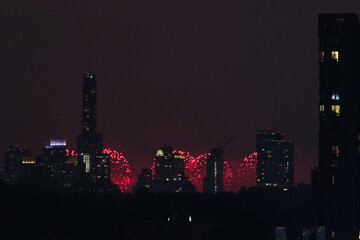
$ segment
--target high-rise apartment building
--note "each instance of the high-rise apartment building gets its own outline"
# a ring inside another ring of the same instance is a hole
[[[262,187],[277,187],[285,189],[294,185],[294,143],[290,141],[284,139],[284,134],[279,132],[275,131],[275,129],[267,129],[265,130],[261,130],[256,134],[257,164],[257,180],[256,185]]]
[[[352,14],[320,14],[318,20],[319,48],[319,79],[320,83],[319,96],[319,167],[313,171],[313,179],[314,197],[316,201],[319,217],[319,223],[326,226],[327,233],[327,239],[360,239],[360,213],[359,208],[360,200],[359,196],[360,190],[360,65],[360,27],[358,15]]]
[[[214,148],[210,150],[210,156],[208,157],[206,167],[207,171],[207,175],[203,180],[203,192],[209,192],[216,193],[223,192],[224,188],[223,171],[224,167],[224,163],[223,154],[224,152],[222,148]]]
[[[155,165],[155,172],[153,184],[150,190],[154,192],[169,191],[170,193],[195,192],[195,187],[185,176],[185,157],[179,154],[175,154],[172,146],[163,146],[156,152]]]
[[[42,168],[43,176],[47,178],[52,181],[55,186],[62,188],[71,188],[74,183],[77,171],[76,172],[77,166],[77,161],[73,164],[69,163],[68,159],[70,158],[66,152],[66,139],[50,139],[49,144],[46,144],[43,150],[41,155],[38,156],[37,161],[37,165]]]

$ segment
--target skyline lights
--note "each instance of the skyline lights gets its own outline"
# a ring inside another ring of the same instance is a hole
[[[66,139],[50,139],[50,143],[45,145],[45,148],[51,148],[62,147],[66,147],[67,143],[66,145]]]

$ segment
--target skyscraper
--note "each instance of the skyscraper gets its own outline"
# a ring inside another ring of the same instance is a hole
[[[163,146],[156,152],[155,165],[155,172],[153,184],[151,187],[151,191],[155,192],[168,191],[171,193],[194,192],[196,187],[185,177],[185,157],[179,154],[175,154],[172,146]]]
[[[110,162],[109,158],[103,155],[102,134],[97,132],[97,110],[96,87],[96,75],[91,73],[84,73],[83,92],[82,126],[82,133],[78,135],[78,155],[79,177],[82,184],[88,184],[92,187],[96,185],[104,185],[104,181],[110,183]],[[96,190],[98,187],[94,187]]]
[[[218,193],[223,191],[224,189],[223,173],[224,165],[224,161],[223,156],[224,150],[221,148],[214,148],[210,150],[210,155],[207,160],[207,164],[206,166],[207,172],[207,176],[204,178],[203,183],[203,192],[207,192]]]
[[[53,185],[62,188],[70,189],[74,187],[78,171],[78,162],[76,156],[72,156],[67,154],[66,143],[66,139],[50,139],[49,144],[46,144],[42,151],[42,154],[39,155],[36,162],[37,168],[42,173],[41,175],[53,183]]]
[[[43,171],[43,175],[51,180],[59,187],[69,187],[70,183],[65,180],[65,169],[67,157],[66,154],[66,139],[50,139],[50,143],[46,145],[42,152],[42,154],[38,157],[37,161],[37,165],[41,167]]]
[[[284,189],[294,185],[294,144],[292,141],[288,141],[284,139],[284,133],[276,132],[275,129],[267,129],[265,130],[261,130],[257,133],[256,138],[256,147],[258,160],[257,165],[257,181],[256,185],[262,187],[278,187]]]
[[[360,214],[359,210],[360,172],[360,60],[360,27],[358,16],[354,14],[320,14],[318,21],[319,47],[319,64],[320,70],[319,79],[320,83],[319,116],[319,167],[313,171],[313,183],[315,199],[319,210],[319,223],[326,226],[328,236],[332,239],[360,239]]]
[[[84,73],[83,92],[83,98],[82,121],[82,134],[78,135],[78,150],[79,156],[82,152],[84,154],[88,153],[94,154],[98,153],[102,153],[103,149],[102,140],[102,134],[97,132],[97,110],[96,87],[96,75],[91,73]]]

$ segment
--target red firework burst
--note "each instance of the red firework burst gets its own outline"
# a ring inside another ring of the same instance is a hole
[[[77,156],[77,152],[76,154],[74,150],[65,149],[66,153],[66,156]]]
[[[111,174],[111,180],[114,184],[118,185],[120,190],[123,192],[127,191],[128,187],[129,187],[130,183],[131,172],[129,164],[127,160],[123,154],[118,152],[118,151],[107,148],[109,149],[103,149],[103,153],[108,154],[111,159],[110,165],[111,167],[110,176]]]
[[[232,186],[233,178],[233,172],[228,162],[229,161],[224,161],[223,175],[224,187],[225,190],[229,191],[231,184]]]
[[[256,185],[256,179],[257,159],[257,152],[255,152],[246,157],[245,157],[243,161],[239,164],[239,168],[237,171],[238,179],[240,186],[242,186],[251,187]]]
[[[185,175],[188,179],[196,188],[199,192],[201,188],[202,190],[203,180],[203,179],[206,175],[206,161],[207,157],[211,154],[208,153],[199,155],[200,156],[194,157],[188,152],[180,151],[175,149],[174,154],[177,154],[185,156],[185,161],[184,159],[185,165]]]
[[[195,185],[195,186],[198,191],[203,188],[202,187],[203,182],[203,178],[206,174],[206,161],[207,157],[211,154],[207,153],[208,154],[202,154],[195,158],[188,152],[183,151],[179,150],[174,150],[173,153],[177,155],[181,155],[185,157],[184,161],[185,167],[185,175],[192,184]],[[155,158],[153,164],[151,168],[152,170],[153,176],[154,178],[155,172]]]
[[[207,176],[206,169],[206,165],[207,159],[210,155],[210,153],[206,153],[198,155],[197,157],[193,157],[189,152],[178,150],[174,150],[173,153],[176,154],[181,155],[185,157],[184,164],[185,162],[185,175],[192,184],[196,187],[197,191],[202,191],[203,187],[203,178]],[[233,174],[232,170],[227,161],[224,161],[224,168],[223,172],[224,176],[224,184],[226,190],[228,187],[231,183],[233,179]],[[155,158],[154,162],[151,168],[154,176],[155,172]]]

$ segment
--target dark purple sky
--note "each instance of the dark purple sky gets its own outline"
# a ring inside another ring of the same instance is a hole
[[[225,150],[225,159],[231,161],[239,160],[255,150],[255,135],[257,130],[272,127],[284,132],[287,138],[295,141],[296,151],[295,168],[295,182],[310,183],[311,168],[317,164],[318,98],[318,59],[317,14],[331,12],[351,12],[360,13],[360,1],[330,0],[302,1],[235,0],[223,1],[128,0],[86,1],[35,1],[22,0],[2,2],[0,18],[0,89],[1,125],[0,143],[3,152],[8,144],[24,145],[37,154],[49,138],[67,138],[71,148],[76,148],[76,136],[81,130],[81,100],[82,74],[86,71],[96,72],[98,85],[98,129],[104,134],[104,144],[124,153],[129,161],[135,176],[142,168],[151,166],[156,149],[162,145],[171,144],[195,154],[203,153],[216,146],[216,140],[223,142],[235,134],[240,134]]]

